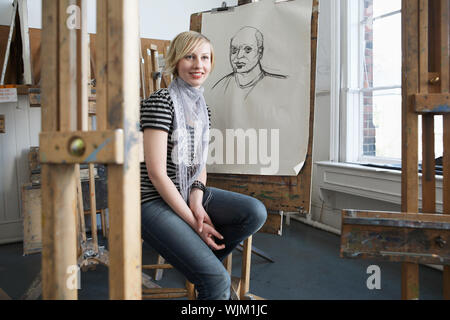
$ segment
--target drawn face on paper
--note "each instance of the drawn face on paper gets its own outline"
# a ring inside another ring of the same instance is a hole
[[[258,45],[257,37],[256,34],[257,30],[253,28],[249,27],[245,27],[240,30],[231,40],[230,47],[230,62],[234,72],[239,73],[246,73],[251,71],[258,65],[260,60],[262,56],[262,42]]]

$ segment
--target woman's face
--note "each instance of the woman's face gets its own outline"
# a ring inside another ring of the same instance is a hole
[[[202,42],[200,45],[195,48],[192,52],[181,59],[177,64],[177,70],[178,76],[193,87],[198,88],[202,85],[207,78],[211,70],[211,49],[210,44],[206,42]]]

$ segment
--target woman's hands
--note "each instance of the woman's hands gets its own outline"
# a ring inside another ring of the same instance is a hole
[[[215,241],[214,237],[223,240],[223,236],[215,230],[215,228],[207,223],[205,223],[201,232],[198,232],[200,236],[207,245],[214,250],[220,250],[225,248],[225,244],[218,245]]]
[[[213,225],[208,215],[204,209],[202,203],[203,195],[203,191],[202,191],[198,189],[193,189],[190,194],[189,202],[189,206],[194,215],[195,218],[197,222],[197,232],[201,233],[203,228],[203,223],[205,222],[213,226]]]
[[[225,248],[225,244],[219,245],[216,243],[214,238],[217,238],[223,240],[223,236],[216,230],[210,218],[204,208],[202,204],[203,195],[203,191],[197,189],[193,189],[190,195],[190,208],[196,220],[197,224],[196,231],[207,245],[211,248],[215,250],[220,250]]]

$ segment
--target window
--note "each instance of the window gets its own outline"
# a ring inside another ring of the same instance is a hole
[[[402,78],[401,25],[401,0],[349,0],[343,1],[345,14],[343,23],[345,32],[342,50],[343,62],[343,87],[341,104],[344,118],[341,118],[341,150],[340,157],[341,161],[366,163],[397,164],[401,163],[401,119],[402,97],[401,82]],[[435,157],[442,156],[442,117],[436,117],[435,124],[436,141],[435,146]],[[421,141],[419,141],[419,159],[421,159]]]

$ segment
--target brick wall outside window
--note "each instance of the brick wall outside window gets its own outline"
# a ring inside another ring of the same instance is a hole
[[[363,74],[364,76],[364,88],[373,87],[373,26],[372,22],[373,14],[373,0],[364,0],[364,17],[367,22],[364,26],[364,58],[363,62],[364,70]],[[363,156],[376,156],[376,129],[373,122],[373,92],[364,92],[362,97],[363,101],[363,108],[362,112],[363,116]]]

